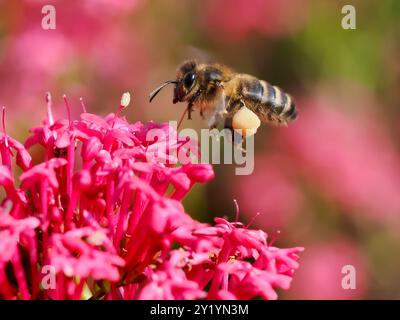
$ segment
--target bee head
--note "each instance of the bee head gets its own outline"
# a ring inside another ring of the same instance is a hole
[[[177,78],[174,93],[173,103],[175,103],[188,100],[194,93],[196,87],[197,81],[196,62],[192,61],[186,61],[178,68],[177,73]]]
[[[169,84],[175,84],[174,92],[173,103],[181,102],[187,100],[194,94],[197,82],[196,65],[197,64],[193,61],[184,62],[178,69],[177,72],[176,80],[169,80],[165,82],[150,93],[149,97],[151,102],[156,95],[166,86]]]

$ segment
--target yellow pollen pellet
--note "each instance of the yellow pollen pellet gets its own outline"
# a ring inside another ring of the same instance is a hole
[[[250,136],[256,133],[257,129],[261,126],[261,122],[258,116],[252,111],[246,107],[242,107],[241,109],[237,111],[233,117],[232,122],[233,129],[240,134],[245,137]]]

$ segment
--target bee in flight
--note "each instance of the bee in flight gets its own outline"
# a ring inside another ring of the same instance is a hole
[[[192,110],[198,109],[202,118],[207,113],[211,112],[208,122],[209,128],[215,128],[224,120],[224,128],[238,132],[243,136],[248,136],[254,134],[262,122],[280,125],[286,125],[297,118],[297,110],[292,97],[277,86],[273,86],[267,82],[250,75],[237,73],[223,64],[216,64],[197,63],[194,61],[187,61],[178,66],[176,80],[167,81],[151,92],[149,97],[151,102],[158,93],[167,85],[174,84],[174,90],[173,103],[182,102],[187,102],[188,119],[191,119]]]

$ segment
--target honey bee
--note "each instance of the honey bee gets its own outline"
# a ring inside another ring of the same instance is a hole
[[[209,128],[216,128],[224,119],[224,128],[240,132],[245,136],[254,135],[261,123],[271,123],[277,125],[286,125],[297,118],[297,111],[293,98],[278,87],[251,75],[238,73],[224,65],[216,63],[209,64],[192,61],[187,61],[178,66],[176,79],[167,81],[151,92],[149,97],[151,102],[158,93],[167,85],[174,84],[173,103],[182,102],[187,102],[188,119],[191,119],[192,110],[198,109],[203,119],[206,112],[211,111],[211,116],[208,121]]]

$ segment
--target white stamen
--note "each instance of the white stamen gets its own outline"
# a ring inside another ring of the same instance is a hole
[[[121,107],[127,108],[126,107],[129,105],[131,97],[129,92],[125,92],[125,94],[124,92],[121,98]]]

